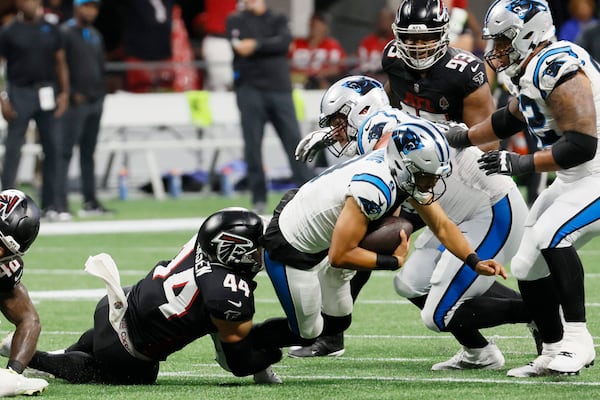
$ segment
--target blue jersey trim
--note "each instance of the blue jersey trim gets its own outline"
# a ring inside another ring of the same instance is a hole
[[[507,195],[492,207],[493,215],[490,227],[485,237],[477,249],[477,254],[483,259],[491,259],[495,257],[507,241],[512,227],[512,211],[510,206],[510,202]],[[456,275],[441,299],[434,313],[434,322],[440,331],[443,331],[446,327],[444,320],[446,315],[454,306],[473,283],[477,279],[478,275],[474,270],[467,265],[463,264]]]
[[[550,242],[549,248],[556,248],[562,240],[567,236],[584,227],[595,222],[600,219],[600,199],[596,199],[574,216],[563,224],[557,231]]]
[[[385,197],[388,208],[389,208],[392,202],[392,196],[390,187],[379,177],[371,174],[364,173],[362,174],[358,174],[353,176],[352,181],[355,182],[366,182],[376,187]]]

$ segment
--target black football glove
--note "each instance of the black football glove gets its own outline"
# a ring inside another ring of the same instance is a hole
[[[479,168],[486,171],[486,175],[499,174],[511,176],[517,176],[535,172],[533,154],[521,155],[513,152],[505,151],[499,151],[495,150],[483,154],[478,161],[479,165]]]
[[[445,133],[446,138],[450,146],[459,149],[468,147],[473,146],[468,136],[468,128],[463,124],[457,124],[455,123],[450,125],[448,129]]]

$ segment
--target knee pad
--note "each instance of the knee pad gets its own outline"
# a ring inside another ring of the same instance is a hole
[[[408,283],[404,281],[402,273],[397,273],[394,277],[394,288],[397,294],[405,298],[412,298],[421,296],[426,294],[425,291],[420,288],[416,288]]]
[[[440,332],[439,328],[436,324],[434,320],[433,310],[430,311],[427,307],[426,305],[425,307],[421,312],[421,317],[424,324],[427,328],[435,332]]]

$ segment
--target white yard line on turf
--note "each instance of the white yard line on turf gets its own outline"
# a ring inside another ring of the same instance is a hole
[[[156,219],[141,220],[97,221],[42,223],[40,227],[40,235],[63,235],[86,234],[113,233],[159,232],[176,231],[195,231],[201,225],[205,218]]]

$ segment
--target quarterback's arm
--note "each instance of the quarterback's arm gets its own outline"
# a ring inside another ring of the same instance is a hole
[[[425,206],[420,204],[412,199],[408,199],[410,203],[419,214],[419,215],[444,246],[454,255],[465,262],[478,273],[482,275],[499,275],[506,279],[507,274],[503,266],[493,260],[479,260],[475,255],[474,259],[472,255],[476,253],[464,236],[456,224],[451,221],[441,207],[437,202]]]
[[[8,366],[17,372],[22,373],[23,369],[27,366],[36,350],[37,343],[41,329],[41,323],[37,312],[24,285],[19,282],[12,291],[0,294],[0,309],[5,317],[15,326],[15,330],[12,342]]]
[[[218,335],[228,366],[233,374],[237,376],[247,376],[263,370],[272,364],[278,362],[281,358],[282,354],[280,348],[255,348],[250,333],[252,326],[252,321],[235,322],[222,320],[211,317],[213,324],[217,327]]]
[[[345,204],[336,222],[328,255],[330,263],[333,267],[350,269],[363,270],[384,269],[382,265],[378,265],[378,257],[377,253],[359,247],[359,244],[366,234],[369,222],[368,218],[364,215],[353,197],[349,196],[346,200]],[[397,260],[396,268],[403,265],[406,259],[409,248],[409,241],[404,232],[402,230],[401,235],[401,243],[395,251],[393,255]],[[382,259],[379,255],[380,264]]]

